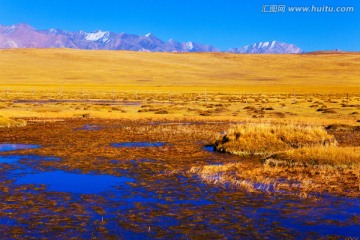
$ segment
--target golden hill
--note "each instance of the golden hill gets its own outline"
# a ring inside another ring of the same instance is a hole
[[[12,49],[0,51],[0,78],[1,88],[26,88],[30,86],[37,87],[66,87],[95,89],[100,88],[146,89],[167,88],[176,88],[180,90],[203,89],[216,90],[220,87],[231,90],[238,89],[294,89],[310,89],[314,92],[327,89],[336,91],[345,88],[358,92],[360,84],[360,53],[317,54],[281,55],[240,55],[224,53],[157,53],[114,51],[95,51],[60,49]]]

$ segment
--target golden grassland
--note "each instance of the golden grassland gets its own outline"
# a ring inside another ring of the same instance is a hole
[[[240,162],[216,166],[204,165],[201,161],[193,162],[190,157],[203,157],[203,154],[187,156],[185,167],[176,166],[168,159],[170,154],[165,151],[160,154],[162,158],[167,158],[167,170],[198,176],[207,181],[256,187],[259,183],[270,188],[285,188],[298,190],[303,193],[327,191],[349,196],[359,192],[358,145],[354,144],[358,138],[358,130],[352,130],[360,126],[360,53],[279,55],[242,55],[219,53],[155,53],[112,51],[90,51],[59,49],[16,49],[12,50],[0,50],[0,116],[0,126],[22,126],[22,119],[39,126],[54,121],[50,135],[61,134],[62,124],[73,121],[86,122],[122,119],[130,122],[132,131],[127,140],[139,140],[136,136],[146,139],[170,140],[176,144],[200,139],[208,144],[214,144],[220,132],[228,131],[227,142],[221,142],[223,151],[232,153],[246,152],[254,154],[272,155],[269,159],[254,158],[250,161],[241,162],[242,157],[236,157]],[[99,167],[88,154],[100,154],[95,150],[89,150],[82,145],[92,141],[95,149],[100,143],[96,136],[84,134],[79,148],[63,148],[55,153],[64,159],[68,167],[90,171]],[[34,140],[44,141],[28,131],[16,130],[20,138],[10,134],[11,139],[22,139],[29,135]],[[335,130],[335,138],[323,128],[329,126],[345,126],[345,131]],[[202,124],[218,124],[214,129],[200,125],[185,127],[181,123]],[[194,147],[184,144],[177,157],[188,151],[194,151]],[[153,127],[153,123],[181,124],[175,128],[167,126]],[[114,157],[114,153],[99,149],[100,153],[107,157]],[[71,143],[73,137],[70,133],[62,140]],[[110,166],[105,164],[102,171],[113,173]],[[107,131],[105,140],[117,138]],[[237,128],[229,130],[229,124],[240,124]],[[124,157],[132,158],[132,152],[126,152]],[[338,140],[340,147],[322,145],[335,145]],[[140,122],[144,127],[133,127]],[[60,141],[53,144],[63,145]],[[279,179],[290,180],[285,182]]]
[[[299,122],[316,122],[320,125],[335,123],[354,124],[359,120],[360,94],[359,82],[360,70],[360,54],[354,53],[315,55],[304,54],[300,55],[242,55],[219,53],[152,53],[117,51],[91,51],[60,49],[14,49],[0,51],[0,110],[2,115],[13,118],[67,118],[89,116],[97,118],[164,119],[178,119],[189,118],[201,121],[205,119],[224,121],[245,121],[252,118],[271,119]]]
[[[306,54],[294,55],[242,55],[222,53],[157,53],[114,51],[92,51],[61,49],[13,49],[0,51],[0,79],[2,89],[17,90],[52,90],[56,92],[63,90],[98,92],[100,90],[133,91],[168,92],[172,91],[187,92],[202,92],[205,86],[209,92],[220,92],[227,91],[251,94],[251,93],[264,94],[268,92],[277,93],[287,93],[295,88],[298,92],[327,93],[334,93],[338,92],[347,93],[359,93],[360,59],[360,54],[354,53],[315,55]]]
[[[27,94],[21,92],[0,92],[0,114],[12,118],[61,118],[86,117],[116,119],[122,118],[133,119],[163,119],[174,120],[191,119],[199,121],[228,121],[237,122],[256,120],[260,122],[274,121],[279,122],[309,123],[315,125],[345,124],[350,125],[359,125],[360,115],[360,97],[352,94],[348,99],[346,95],[296,95],[296,103],[292,94],[256,94],[248,95],[224,93],[223,94],[199,93],[160,94],[120,93],[110,94],[98,98],[87,95],[51,95],[44,93]]]
[[[327,126],[333,124],[341,124],[355,126],[360,126],[360,97],[351,97],[347,103],[346,97],[339,97],[319,96],[312,98],[304,96],[297,96],[297,101],[294,105],[292,96],[249,96],[245,97],[236,95],[212,95],[208,93],[205,100],[203,95],[196,94],[164,95],[138,94],[136,98],[131,94],[123,94],[113,99],[109,98],[102,101],[87,99],[81,99],[70,101],[63,99],[50,101],[37,98],[20,101],[15,98],[22,99],[21,95],[12,93],[7,95],[1,95],[0,110],[0,115],[10,118],[36,118],[59,119],[80,118],[137,119],[160,121],[215,121],[238,122],[281,123],[308,124],[316,126]]]

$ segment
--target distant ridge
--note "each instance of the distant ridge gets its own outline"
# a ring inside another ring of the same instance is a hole
[[[315,55],[331,54],[337,54],[350,53],[346,51],[339,50],[335,49],[337,50],[329,50],[319,51],[307,52],[304,54]]]
[[[292,44],[285,43],[276,41],[272,41],[270,42],[264,42],[256,43],[239,48],[233,48],[229,50],[229,52],[236,53],[258,54],[276,54],[283,53],[281,54],[288,53],[302,53],[302,50],[296,46]]]
[[[31,26],[25,23],[8,26],[0,25],[0,48],[4,49],[13,48],[66,48],[96,50],[124,50],[135,51],[158,52],[220,52],[220,50],[214,46],[192,42],[178,42],[172,39],[168,41],[164,41],[158,38],[154,34],[150,33],[143,36],[133,34],[121,33],[117,33],[106,31],[98,30],[91,32],[77,31],[79,32],[71,32],[53,28],[46,30],[38,30]],[[301,53],[301,49],[292,44],[274,41],[270,42],[262,42],[238,48],[232,48],[225,52],[233,53],[266,54]]]

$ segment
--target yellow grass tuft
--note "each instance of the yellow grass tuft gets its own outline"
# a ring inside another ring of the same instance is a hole
[[[21,127],[26,126],[27,122],[24,120],[14,120],[6,117],[0,116],[0,128],[5,127],[9,128],[12,127]]]
[[[229,153],[236,155],[266,155],[295,148],[318,146],[332,146],[338,144],[333,136],[328,134],[324,128],[315,126],[302,126],[293,124],[285,125],[277,125],[262,123],[250,124],[238,125],[230,128],[227,134],[215,142],[215,147],[217,151]]]

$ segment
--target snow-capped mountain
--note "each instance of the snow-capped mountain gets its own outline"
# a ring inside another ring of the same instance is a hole
[[[233,48],[229,49],[229,52],[234,53],[238,53],[257,54],[270,54],[289,53],[287,54],[294,53],[302,53],[302,50],[296,46],[292,44],[285,43],[276,41],[272,41],[270,42],[262,42],[256,43],[242,47],[238,48]]]
[[[172,39],[168,41],[164,41],[158,38],[154,34],[150,33],[143,36],[133,34],[121,33],[117,33],[106,31],[97,30],[92,32],[78,31],[80,32],[71,32],[53,28],[46,30],[38,30],[27,24],[23,23],[15,25],[9,26],[0,25],[0,48],[67,48],[97,50],[123,50],[136,51],[159,52],[220,52],[220,50],[210,45],[195,43],[190,41],[186,42],[178,42]],[[239,48],[232,48],[227,52],[236,53],[300,53],[303,51],[294,45],[290,44],[273,41],[274,42],[263,42]]]
[[[25,23],[9,26],[0,25],[0,48],[65,48],[86,49],[97,50],[95,49],[110,50],[124,50],[139,51],[162,52],[209,52],[220,51],[212,46],[208,45],[198,44],[191,42],[182,43],[172,40],[165,42],[155,36],[154,34],[150,33],[142,36],[124,33],[113,33],[113,32],[97,30],[92,32],[83,32],[85,31],[73,32],[65,31],[58,29],[38,30]]]

